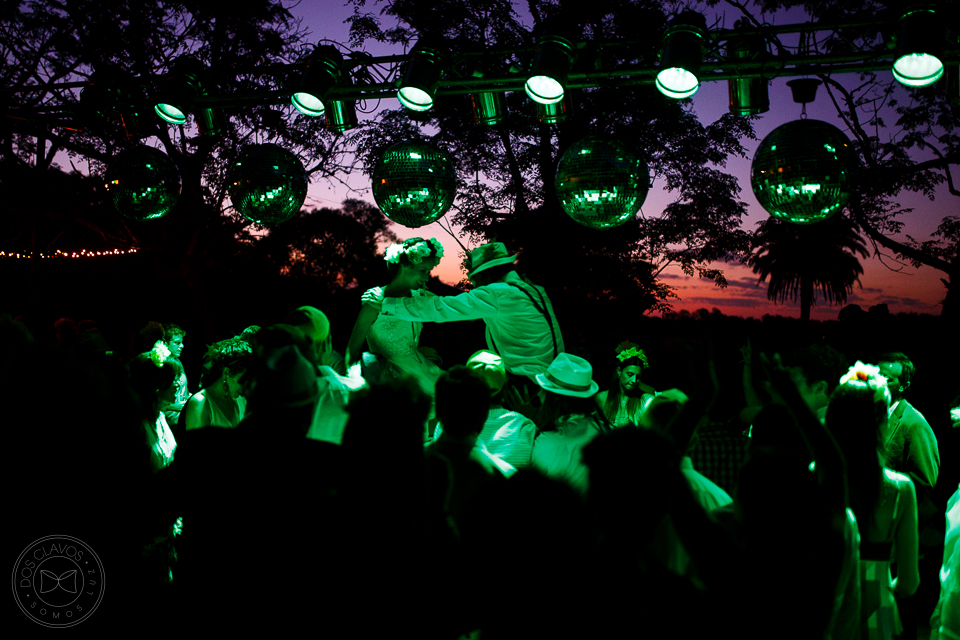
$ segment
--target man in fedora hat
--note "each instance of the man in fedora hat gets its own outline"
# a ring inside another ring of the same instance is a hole
[[[456,296],[404,298],[384,297],[382,289],[371,289],[364,294],[363,301],[376,307],[382,304],[380,314],[412,321],[437,322],[483,319],[486,325],[486,340],[488,348],[501,356],[513,384],[533,385],[537,374],[543,373],[558,354],[564,351],[563,339],[549,297],[543,289],[517,274],[514,264],[517,255],[510,255],[503,243],[493,242],[479,246],[468,254],[468,278],[477,286],[470,291]]]

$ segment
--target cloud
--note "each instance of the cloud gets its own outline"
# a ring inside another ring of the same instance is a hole
[[[743,308],[754,308],[766,305],[766,300],[761,300],[749,298],[741,298],[737,297],[733,298],[719,297],[692,297],[690,298],[685,298],[684,302],[694,303],[698,305],[708,305],[711,307],[715,306],[719,307],[723,306]]]

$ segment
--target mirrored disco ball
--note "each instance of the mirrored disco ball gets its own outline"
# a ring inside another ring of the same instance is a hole
[[[555,191],[562,207],[572,219],[582,225],[596,229],[605,229],[621,225],[634,217],[640,209],[646,197],[649,187],[649,169],[641,154],[631,145],[620,141],[592,136],[588,136],[573,144],[560,159],[555,179]]]
[[[291,152],[273,143],[245,146],[232,168],[229,179],[229,193],[234,208],[246,218],[260,224],[277,224],[287,221],[298,214],[304,202],[307,193],[308,177],[300,160]]]
[[[140,146],[121,152],[112,159],[105,175],[105,187],[116,209],[126,217],[137,220],[147,220],[159,218],[167,214],[177,204],[181,190],[181,178],[178,168],[171,158],[159,150],[148,146]]]
[[[809,119],[789,122],[777,128],[762,141],[753,159],[751,170],[751,185],[754,193],[762,207],[776,218],[797,224],[812,224],[829,218],[838,212],[850,198],[855,160],[853,148],[848,138],[837,128],[829,123]]]
[[[389,219],[403,226],[417,228],[434,222],[449,210],[456,195],[456,174],[453,164],[443,151],[424,141],[410,140],[393,145],[385,150],[372,176],[373,195],[378,206]]]

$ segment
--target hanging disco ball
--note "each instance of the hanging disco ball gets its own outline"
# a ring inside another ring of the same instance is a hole
[[[838,212],[850,198],[855,162],[853,149],[847,137],[836,127],[828,123],[815,120],[797,120],[782,125],[769,134],[761,143],[753,159],[751,170],[751,187],[761,206],[774,217],[794,224],[812,224],[829,218]]]
[[[261,224],[277,224],[287,221],[298,214],[304,202],[307,193],[308,179],[303,165],[293,153],[273,143],[245,146],[232,169],[228,180],[230,198],[235,209],[249,220]]]
[[[422,140],[409,140],[394,145],[386,149],[372,176],[373,195],[378,206],[389,219],[406,227],[417,228],[434,222],[446,213],[451,206],[456,195],[456,173],[453,165],[444,152]]]
[[[646,197],[649,187],[649,170],[641,154],[628,143],[589,135],[575,143],[564,153],[559,162],[555,180],[555,191],[562,207],[569,217],[580,224],[595,229],[612,228],[623,224],[634,217],[640,209]]]
[[[159,218],[167,214],[177,203],[181,190],[181,178],[178,168],[171,158],[157,149],[146,146],[139,146],[120,153],[112,159],[105,175],[105,187],[117,211],[126,217],[136,220],[149,220]]]

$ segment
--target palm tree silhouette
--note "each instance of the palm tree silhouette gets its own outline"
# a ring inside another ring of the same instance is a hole
[[[796,225],[769,218],[759,225],[753,239],[753,249],[746,262],[759,277],[758,285],[769,278],[768,298],[779,304],[788,300],[795,301],[799,299],[801,308],[801,320],[808,322],[816,288],[830,304],[844,304],[855,283],[860,284],[859,276],[864,272],[857,255],[867,258],[869,253],[855,226],[848,218],[839,215],[826,221],[807,226]]]

